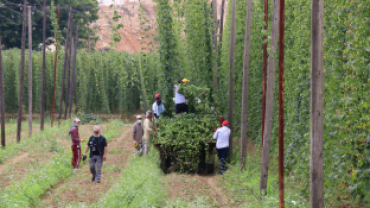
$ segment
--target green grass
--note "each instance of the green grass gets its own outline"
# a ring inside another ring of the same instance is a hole
[[[228,193],[234,203],[241,203],[240,207],[251,207],[255,208],[260,207],[270,207],[268,208],[278,207],[279,203],[278,173],[277,158],[270,158],[269,173],[267,193],[264,197],[261,193],[259,188],[260,184],[260,169],[261,165],[260,160],[260,151],[256,151],[255,155],[248,155],[246,165],[244,171],[240,173],[240,166],[238,162],[236,165],[229,165],[229,169],[222,177],[222,184],[228,191]],[[285,177],[285,207],[289,208],[304,207],[309,207],[309,203],[306,197],[302,196],[300,191],[305,185],[292,176]]]
[[[160,169],[154,156],[155,153],[152,151],[150,156],[138,158],[136,157],[132,157],[125,170],[120,177],[116,185],[111,188],[102,198],[99,203],[92,206],[94,207],[162,207],[165,203],[165,194],[166,192],[163,188],[163,182],[162,178],[164,174]]]
[[[0,197],[0,207],[27,207],[31,206],[35,204],[39,201],[39,197],[44,194],[47,189],[61,180],[71,175],[73,171],[70,164],[70,155],[69,151],[62,151],[57,155],[53,157],[50,163],[42,167],[38,167],[38,169],[31,170],[27,176],[20,182],[14,183],[10,186],[1,192]]]
[[[15,143],[6,147],[6,149],[0,149],[0,164],[4,162],[5,158],[9,159],[13,157],[18,154],[19,150],[24,149],[26,149],[33,145],[40,143],[40,141],[45,140],[52,138],[52,135],[57,134],[64,134],[69,135],[66,133],[66,129],[69,129],[70,125],[70,121],[66,120],[68,121],[63,121],[61,125],[57,127],[50,128],[46,128],[44,132],[40,132],[31,136],[32,137],[25,137],[21,139],[20,143]]]

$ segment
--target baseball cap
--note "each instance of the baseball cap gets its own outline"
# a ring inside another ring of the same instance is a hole
[[[81,121],[77,118],[76,118],[72,121],[76,122],[80,122]]]
[[[137,115],[136,117],[137,119],[142,118],[141,115]]]

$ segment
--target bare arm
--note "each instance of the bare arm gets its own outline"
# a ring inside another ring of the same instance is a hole
[[[89,147],[88,144],[83,155],[87,155],[85,154],[89,151]]]
[[[104,150],[103,160],[106,160],[107,150],[107,145],[106,147],[105,145]]]
[[[136,135],[132,134],[132,137],[135,142],[136,142],[135,136]]]

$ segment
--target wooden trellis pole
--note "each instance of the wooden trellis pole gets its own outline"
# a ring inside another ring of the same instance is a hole
[[[229,67],[230,71],[229,72],[229,83],[228,112],[229,127],[232,130],[233,124],[233,112],[234,92],[234,87],[233,83],[234,77],[234,59],[235,39],[235,30],[236,10],[236,0],[233,0],[232,5],[232,9],[230,38],[230,51],[229,62],[230,60]],[[233,150],[232,132],[231,130],[229,145],[229,155],[231,155]]]
[[[31,20],[32,14],[31,16],[32,11],[32,7],[30,6],[28,6],[28,48],[29,52],[28,63],[28,114],[29,132],[29,136],[33,135],[32,134],[32,87],[33,89],[32,84],[32,18]]]
[[[267,85],[266,90],[266,109],[264,134],[261,166],[260,183],[260,187],[261,191],[265,191],[267,188],[268,174],[270,146],[271,137],[272,133],[273,111],[274,91],[275,69],[275,56],[277,45],[278,30],[279,20],[279,0],[274,0],[273,16],[272,23],[272,31],[270,47],[271,48],[269,52],[268,63]]]
[[[79,28],[79,24],[77,24],[76,35],[75,40],[75,44],[72,44],[74,48],[73,51],[72,75],[71,80],[71,85],[69,95],[69,118],[71,118],[72,106],[73,95],[76,85],[76,60],[77,46],[78,42]],[[77,105],[76,106],[77,108]]]
[[[279,207],[282,208],[284,207],[284,43],[285,9],[285,0],[280,0],[280,6],[279,39]]]
[[[1,42],[1,29],[0,31],[0,111],[1,115],[0,119],[1,125],[1,144],[2,148],[5,148],[6,144],[6,140],[5,124],[5,105],[4,92],[3,75],[2,60],[2,56],[1,51],[2,53]]]
[[[51,121],[51,128],[53,125],[54,115],[55,103],[55,99],[56,83],[57,66],[57,62],[58,56],[57,57],[58,51],[58,47],[57,49],[58,44],[56,44],[56,50],[55,56],[54,69],[53,86],[52,104]],[[59,26],[59,5],[57,8],[57,23]],[[58,42],[58,32],[57,30],[56,39],[56,43]]]
[[[252,0],[248,0],[247,11],[246,23],[245,36],[244,55],[243,66],[243,75],[242,108],[241,130],[241,155],[240,160],[241,166],[241,170],[242,172],[245,165],[247,154],[246,150],[247,148],[247,122],[248,100],[248,83],[249,65],[250,47],[251,29],[252,7]]]
[[[264,43],[263,46],[263,59],[262,78],[262,134],[261,149],[263,149],[263,143],[265,118],[266,104],[266,93],[267,65],[267,35],[264,35],[263,38]],[[264,14],[265,12],[264,21],[265,21],[264,30],[267,31],[268,27],[268,0],[265,0],[264,3]],[[261,153],[261,157],[262,159],[262,155]]]
[[[72,53],[72,49],[74,46],[72,41],[73,39],[72,34],[73,36],[73,19],[72,17],[71,21],[69,33],[70,40],[71,40],[69,48],[69,54],[67,62],[67,87],[65,99],[65,107],[64,118],[67,119],[67,115],[69,107],[69,102],[71,83],[71,63]]]
[[[310,139],[311,142],[310,149],[310,196],[311,208],[324,208],[324,158],[323,154],[324,132],[324,98],[323,63],[323,34],[324,28],[323,24],[324,14],[324,0],[312,0],[311,23],[311,100]]]
[[[70,6],[69,17],[69,18],[65,42],[65,50],[64,65],[62,79],[61,94],[60,98],[59,113],[58,120],[58,124],[60,124],[60,120],[62,115],[62,110],[63,102],[64,92],[65,78],[65,74],[67,65],[68,55],[68,47],[70,44],[68,43],[69,39],[69,32],[71,24],[71,20],[73,15],[72,13],[72,9]]]
[[[43,29],[43,52],[42,71],[42,80],[41,99],[41,104],[40,123],[40,130],[43,131],[44,129],[44,120],[45,102],[45,89],[46,77],[45,79],[46,73],[46,61],[45,63],[46,56],[45,52],[46,48],[46,0],[44,0],[44,4]]]
[[[22,29],[21,48],[21,56],[20,71],[19,90],[18,109],[17,129],[17,142],[19,143],[21,139],[21,128],[22,116],[24,93],[24,86],[25,66],[25,51],[26,31],[26,26],[27,14],[26,10],[27,0],[24,0],[23,11],[23,18]]]

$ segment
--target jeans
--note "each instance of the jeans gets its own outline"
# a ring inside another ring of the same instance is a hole
[[[218,172],[221,176],[222,175],[224,170],[225,170],[226,160],[227,157],[229,152],[229,147],[226,148],[218,149],[217,150],[217,155],[219,158],[221,162],[220,167]]]
[[[101,157],[97,155],[93,155],[89,160],[89,165],[90,171],[95,179],[96,182],[100,182],[102,170],[103,161],[102,157]]]

